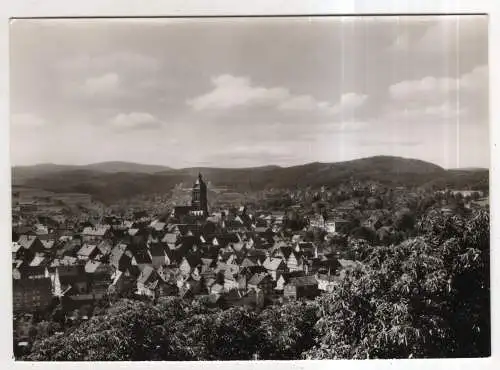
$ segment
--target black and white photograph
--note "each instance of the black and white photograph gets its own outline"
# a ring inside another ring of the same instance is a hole
[[[491,356],[490,227],[490,138],[488,38],[488,15],[352,15],[334,16],[201,17],[14,19],[9,24],[12,317],[12,344],[15,361],[207,361],[407,359],[479,358]]]

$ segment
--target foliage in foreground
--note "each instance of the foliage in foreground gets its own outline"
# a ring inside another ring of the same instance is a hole
[[[228,310],[210,309],[198,301],[188,303],[176,298],[166,299],[155,305],[136,301],[122,300],[98,316],[64,334],[37,341],[26,360],[250,360],[257,355],[261,359],[294,359],[448,357],[486,356],[490,354],[489,269],[489,214],[481,210],[468,219],[461,216],[445,217],[431,214],[419,223],[420,236],[394,246],[380,246],[358,245],[353,247],[362,261],[359,268],[344,276],[331,294],[326,294],[312,302],[294,302],[279,306],[272,306],[259,313],[243,308],[232,308]]]

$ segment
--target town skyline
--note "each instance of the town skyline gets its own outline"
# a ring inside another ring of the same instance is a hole
[[[206,166],[236,168],[270,165],[290,166],[313,162],[337,162],[379,155],[399,156],[424,160],[446,168],[489,167],[487,17],[470,16],[450,17],[391,16],[387,17],[313,17],[236,19],[66,20],[17,20],[11,24],[11,162],[14,166],[41,163],[81,164],[116,161],[158,164],[178,168]]]

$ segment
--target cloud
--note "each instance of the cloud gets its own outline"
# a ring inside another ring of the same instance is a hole
[[[281,87],[270,87],[254,86],[249,78],[245,77],[239,77],[226,74],[212,78],[212,82],[214,89],[208,93],[187,101],[187,104],[197,111],[220,109],[226,109],[238,107],[271,107],[283,112],[312,112],[329,115],[341,113],[345,109],[350,110],[354,110],[360,107],[366,100],[368,96],[351,92],[342,95],[336,104],[332,104],[326,101],[321,101],[316,99],[310,95],[294,95],[288,89]]]
[[[441,96],[444,94],[449,94],[458,89],[459,80],[449,78],[438,78],[429,76],[418,80],[410,80],[404,81],[391,85],[389,88],[391,98],[395,100],[400,101],[425,98],[427,100],[434,100],[436,96]]]
[[[457,78],[444,77],[440,78],[431,76],[416,80],[406,80],[389,86],[389,93],[391,101],[387,116],[389,118],[409,121],[422,120],[426,118],[434,118],[455,120],[468,114],[479,117],[487,114],[488,80],[488,66],[479,66]]]
[[[190,100],[186,103],[196,110],[215,109],[223,109],[247,105],[273,105],[289,98],[290,94],[288,90],[283,88],[276,88],[252,87],[249,79],[245,77],[237,77],[229,75],[222,75],[211,79],[214,88],[211,92]]]
[[[88,95],[93,96],[111,96],[115,95],[120,94],[120,80],[119,76],[115,73],[109,73],[96,77],[92,77],[85,80],[82,87],[83,92]]]
[[[134,112],[126,114],[121,113],[109,120],[109,125],[114,128],[127,130],[144,129],[153,129],[158,128],[164,123],[158,119],[154,116],[148,113],[138,112]]]
[[[346,93],[341,96],[340,100],[332,109],[335,113],[339,113],[345,111],[352,111],[362,106],[367,99],[367,95],[363,95],[354,93]]]
[[[29,128],[37,128],[42,127],[46,125],[46,121],[42,118],[34,114],[30,113],[20,113],[18,114],[12,114],[11,119],[11,123],[13,127],[18,128],[24,127]]]

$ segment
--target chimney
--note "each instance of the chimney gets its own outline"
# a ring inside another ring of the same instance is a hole
[[[318,248],[316,244],[314,246],[314,258],[318,258]]]

